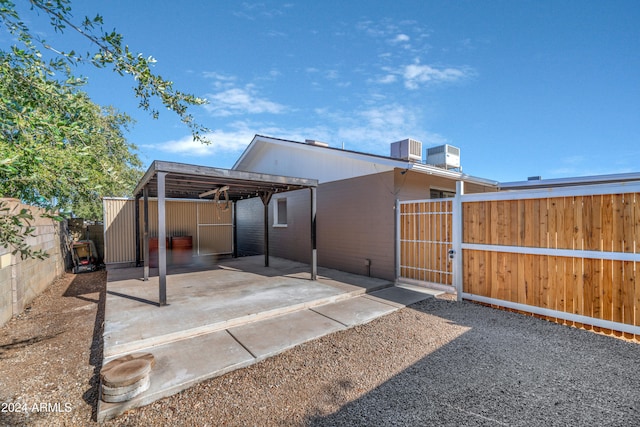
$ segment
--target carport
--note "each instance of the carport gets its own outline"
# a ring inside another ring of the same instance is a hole
[[[167,199],[202,199],[206,198],[224,201],[234,204],[239,200],[258,197],[262,200],[264,207],[264,265],[269,267],[269,240],[268,207],[272,196],[277,193],[305,189],[309,189],[311,194],[310,213],[311,220],[310,237],[311,280],[316,280],[317,274],[316,229],[316,198],[317,180],[273,175],[170,162],[156,160],[151,165],[134,190],[136,213],[136,264],[141,265],[141,244],[144,263],[144,281],[149,279],[149,212],[148,201],[151,196],[157,198],[158,208],[158,264],[159,286],[159,306],[167,305],[166,288],[167,273],[166,220],[165,204]],[[141,243],[139,200],[143,199],[142,225],[143,229]],[[236,222],[234,218],[234,248],[237,248]]]

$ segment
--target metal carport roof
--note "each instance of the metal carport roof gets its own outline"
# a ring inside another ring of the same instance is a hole
[[[198,199],[201,194],[219,187],[230,186],[227,192],[230,199],[235,201],[252,197],[259,197],[265,194],[317,187],[317,179],[298,178],[233,170],[155,160],[151,165],[134,190],[134,196],[141,197],[145,186],[149,186],[149,197],[158,197],[158,173],[165,173],[165,197]]]
[[[158,207],[159,305],[166,305],[166,225],[165,204],[166,198],[180,198],[191,199],[206,198],[227,199],[233,202],[246,198],[260,197],[264,205],[265,257],[265,266],[268,266],[269,259],[268,242],[268,204],[273,194],[289,191],[305,189],[311,189],[311,204],[310,208],[311,222],[311,279],[315,281],[317,273],[316,234],[316,196],[317,180],[313,179],[290,177],[170,162],[156,160],[151,165],[137,185],[133,193],[137,200],[144,197],[144,280],[148,280],[149,266],[148,197],[157,197]],[[137,257],[140,253],[139,239],[140,233],[136,232]],[[136,224],[140,223],[138,210]],[[136,202],[136,208],[140,205]]]

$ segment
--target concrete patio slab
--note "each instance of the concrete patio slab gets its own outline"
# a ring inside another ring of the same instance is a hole
[[[144,282],[137,278],[140,271],[121,271],[109,272],[104,333],[104,364],[117,357],[141,350],[152,353],[156,359],[156,365],[150,375],[151,387],[146,391],[125,403],[107,403],[100,401],[98,407],[98,422],[112,418],[131,408],[142,406],[185,389],[199,382],[257,362],[300,344],[349,327],[364,323],[431,296],[427,293],[392,287],[388,281],[320,268],[317,281],[310,281],[307,265],[274,258],[269,268],[262,266],[262,256],[223,261],[214,267],[210,266],[175,269],[168,278],[168,306],[160,307],[154,303],[157,291],[157,278]]]
[[[253,354],[257,361],[269,357],[306,342],[340,330],[345,329],[344,325],[310,310],[303,310],[298,312],[292,313],[261,321],[229,329],[229,333],[244,346],[247,350]]]
[[[392,305],[361,296],[346,300],[320,306],[313,308],[312,310],[334,320],[346,326],[353,326],[366,323],[378,317],[382,316],[398,309],[396,305]],[[425,295],[423,299],[429,297]]]
[[[118,403],[107,403],[99,400],[98,411],[98,421],[103,421],[114,417],[129,409],[147,405],[157,400],[174,394],[205,380],[251,364],[256,362],[254,357],[227,332],[223,330],[185,340],[174,342],[153,348],[152,352],[156,362],[150,374],[150,386],[148,390],[126,402]]]
[[[208,333],[336,301],[391,286],[389,281],[320,268],[317,281],[310,281],[307,264],[272,258],[269,267],[260,264],[264,262],[264,257],[248,257],[237,259],[225,260],[214,266],[175,269],[167,279],[167,306],[159,307],[157,303],[158,277],[152,277],[146,282],[141,280],[142,269],[113,270],[109,272],[105,312],[104,349],[105,357],[112,357],[146,349],[173,341]]]

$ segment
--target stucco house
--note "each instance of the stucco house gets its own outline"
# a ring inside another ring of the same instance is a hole
[[[396,201],[450,197],[455,194],[457,181],[465,182],[465,193],[494,192],[497,188],[497,182],[464,174],[460,171],[423,162],[423,150],[420,142],[408,139],[391,144],[389,157],[331,147],[324,143],[312,140],[300,142],[256,135],[232,168],[234,170],[318,179],[317,200],[317,249],[318,265],[339,270],[391,280],[395,279],[395,211]],[[302,190],[273,195],[269,208],[269,246],[271,255],[309,263],[310,192]],[[263,253],[264,209],[259,199],[250,199],[237,202],[238,254],[243,255]]]

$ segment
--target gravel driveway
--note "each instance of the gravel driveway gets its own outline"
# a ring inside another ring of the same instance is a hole
[[[470,303],[459,303],[445,299],[430,299],[357,327],[325,336],[252,366],[206,381],[178,394],[126,413],[104,425],[187,425],[210,426],[333,425],[339,426],[366,425],[593,425],[640,426],[640,345]],[[102,283],[105,276],[97,273],[59,281],[33,303],[29,312],[0,329],[0,402],[70,402],[70,411],[0,414],[0,425],[88,425],[95,410],[96,355],[100,355],[99,341],[102,311],[96,303],[104,298]]]
[[[448,324],[433,333],[446,336],[456,326],[468,329],[452,341],[429,354],[366,394],[329,415],[310,418],[311,425],[482,425],[635,426],[640,425],[640,346],[609,337],[550,323],[546,321],[467,303],[461,304],[432,300],[413,306],[414,310],[445,320]]]

